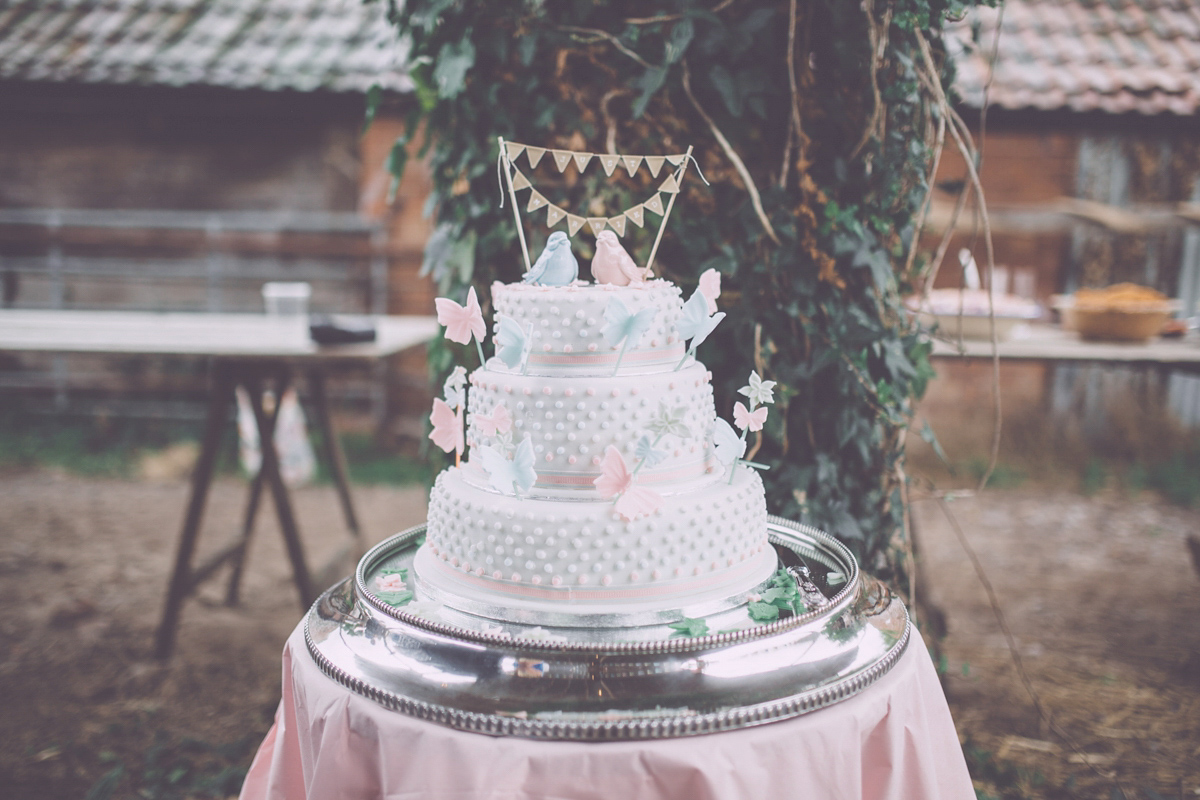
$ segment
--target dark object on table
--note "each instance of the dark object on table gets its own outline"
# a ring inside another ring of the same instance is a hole
[[[374,342],[376,338],[376,332],[373,322],[367,318],[322,315],[310,317],[310,338],[319,345],[329,345]]]

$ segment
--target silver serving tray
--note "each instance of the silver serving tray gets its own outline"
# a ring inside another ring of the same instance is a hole
[[[685,616],[681,608],[600,629],[570,625],[570,615],[555,617],[556,625],[529,625],[437,606],[430,600],[394,607],[371,590],[380,571],[408,567],[424,534],[424,525],[395,535],[366,553],[354,575],[326,591],[311,608],[304,623],[309,652],[326,676],[390,709],[466,731],[554,740],[602,740],[668,738],[734,729],[798,716],[854,695],[886,673],[906,648],[912,630],[904,606],[882,583],[860,573],[850,552],[830,535],[807,526],[771,517],[768,534],[783,566],[807,566],[828,602],[804,614],[764,624],[750,621],[744,595],[704,617],[712,634],[686,637],[667,626]],[[824,582],[829,572],[845,580]],[[410,571],[409,586],[420,589]]]

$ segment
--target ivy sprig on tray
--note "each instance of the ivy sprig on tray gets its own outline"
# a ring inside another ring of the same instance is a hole
[[[759,601],[751,602],[748,607],[750,618],[757,622],[769,622],[779,619],[781,614],[785,612],[789,615],[798,615],[808,611],[795,580],[785,569],[779,569],[772,578],[769,587],[764,590]]]

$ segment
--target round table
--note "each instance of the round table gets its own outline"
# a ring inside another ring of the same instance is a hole
[[[463,732],[390,711],[328,679],[308,656],[301,625],[284,648],[282,698],[274,723],[253,761],[241,793],[242,800],[362,799],[413,800],[535,800],[784,800],[788,798],[826,798],[842,800],[969,800],[975,797],[958,738],[932,663],[918,636],[890,672],[856,696],[832,706],[792,719],[728,732],[667,740],[602,742],[543,741]]]

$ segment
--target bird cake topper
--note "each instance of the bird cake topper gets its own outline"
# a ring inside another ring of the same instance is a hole
[[[501,206],[505,189],[510,200],[527,271],[524,282],[542,285],[566,285],[578,278],[577,267],[569,279],[561,280],[570,272],[565,256],[557,255],[563,248],[570,256],[570,238],[586,226],[597,238],[597,253],[591,267],[596,282],[620,285],[636,285],[651,277],[655,256],[689,162],[695,162],[690,146],[685,153],[660,156],[606,154],[550,149],[510,142],[499,136],[498,171],[503,173]],[[635,177],[644,166],[656,182],[667,165],[666,175],[648,198],[613,216],[584,216],[573,214],[547,199],[515,164],[523,155],[530,169],[535,169],[547,154],[560,174],[572,165],[581,173],[597,162],[610,180],[622,167],[629,177]],[[536,262],[531,261],[521,219],[516,192],[530,190],[526,213],[544,212],[547,228],[565,223],[567,230],[552,233],[543,252]],[[647,210],[660,217],[659,225],[645,268],[638,268],[617,238],[625,235],[630,225],[645,228]],[[697,172],[707,185],[707,181],[697,166]],[[575,260],[572,254],[569,261],[575,266]]]

